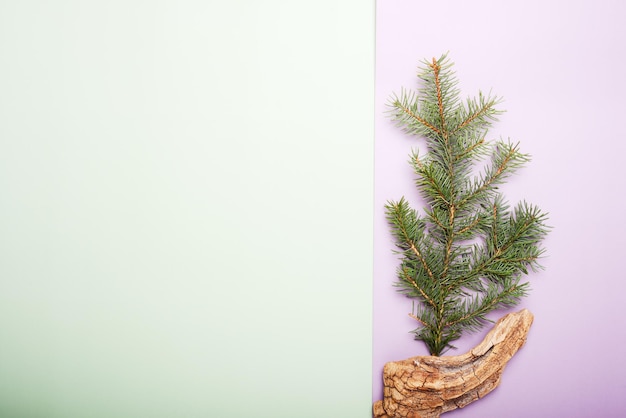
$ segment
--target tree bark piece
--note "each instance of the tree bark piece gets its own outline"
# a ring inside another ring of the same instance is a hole
[[[373,404],[374,418],[438,418],[441,413],[463,407],[485,396],[499,385],[502,373],[507,363],[524,344],[534,317],[530,311],[524,309],[516,313],[507,314],[498,321],[482,342],[465,354],[457,356],[418,356],[396,362],[388,362],[383,369],[384,399]]]

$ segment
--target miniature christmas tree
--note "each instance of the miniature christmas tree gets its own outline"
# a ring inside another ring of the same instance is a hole
[[[419,76],[423,86],[416,93],[404,91],[392,98],[389,109],[393,119],[407,132],[426,139],[427,153],[422,156],[416,150],[412,153],[410,161],[417,176],[416,183],[427,203],[422,214],[411,207],[405,198],[387,203],[385,211],[402,258],[398,273],[400,291],[415,300],[412,316],[420,325],[414,332],[416,339],[424,342],[432,355],[439,356],[452,346],[452,342],[460,338],[464,331],[475,332],[489,322],[487,314],[493,310],[515,306],[528,292],[528,283],[521,281],[522,276],[539,267],[538,260],[543,252],[540,243],[547,233],[546,216],[535,206],[522,202],[511,209],[497,189],[508,176],[529,160],[529,156],[520,152],[517,144],[506,141],[490,142],[486,140],[487,131],[500,112],[495,108],[500,99],[480,93],[478,98],[461,100],[452,66],[444,54],[439,60],[425,61]]]

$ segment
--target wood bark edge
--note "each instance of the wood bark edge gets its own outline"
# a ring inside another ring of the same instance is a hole
[[[534,318],[530,311],[524,309],[518,312],[507,314],[499,320],[481,342],[467,353],[457,356],[417,356],[404,360],[385,364],[383,371],[384,395],[383,400],[373,403],[374,418],[438,418],[440,414],[454,409],[461,408],[485,396],[499,385],[502,373],[507,363],[524,344]]]

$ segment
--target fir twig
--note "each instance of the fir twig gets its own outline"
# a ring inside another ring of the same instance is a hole
[[[457,82],[446,55],[437,60],[425,61],[419,76],[423,83],[418,95],[403,90],[399,96],[393,96],[390,105],[392,119],[407,132],[425,138],[428,152],[424,159],[414,152],[410,160],[417,176],[416,183],[426,200],[425,218],[420,217],[404,198],[386,205],[386,214],[402,258],[398,274],[400,291],[418,301],[410,315],[421,325],[414,332],[416,339],[424,341],[432,355],[441,355],[466,331],[477,331],[488,321],[488,313],[495,309],[514,306],[527,294],[528,283],[520,283],[521,276],[539,267],[538,259],[543,253],[540,243],[547,233],[546,216],[536,207],[523,202],[510,211],[504,199],[497,191],[497,186],[530,159],[519,151],[519,145],[501,141],[492,144],[486,140],[487,130],[500,112],[496,109],[499,99],[479,93],[478,99],[459,100]],[[492,157],[480,176],[471,177],[482,157],[491,150]]]

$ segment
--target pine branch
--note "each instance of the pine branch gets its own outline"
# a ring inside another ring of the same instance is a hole
[[[483,217],[478,214],[469,222],[469,223],[458,231],[455,235],[456,235],[461,239],[468,239],[472,237],[470,236],[466,237],[465,235],[474,230],[478,227],[483,219]]]
[[[479,126],[484,129],[486,127],[490,126],[491,122],[497,120],[497,115],[503,113],[494,108],[500,101],[500,99],[493,97],[487,97],[483,96],[482,92],[479,92],[479,97],[478,101],[470,99],[467,100],[466,108],[460,106],[458,118],[461,119],[457,126],[451,133],[454,135],[465,129]]]
[[[504,308],[517,305],[522,297],[526,296],[528,284],[511,283],[503,288],[493,286],[489,287],[485,296],[481,298],[476,297],[465,303],[462,309],[449,317],[445,327],[460,327],[472,331],[478,331],[486,321],[486,315],[493,310],[499,308]]]
[[[393,113],[393,119],[409,133],[414,133],[429,136],[441,136],[441,132],[440,130],[418,114],[418,105],[417,101],[413,95],[408,95],[403,91],[400,97],[394,96],[389,106],[396,110]]]
[[[455,114],[459,101],[459,90],[457,89],[458,81],[451,69],[452,63],[448,60],[446,54],[438,59],[426,60],[422,62],[424,66],[418,77],[424,82],[423,87],[419,90],[420,96],[424,104],[435,111],[430,115],[435,125],[440,127],[442,134],[446,131],[450,131],[447,121]]]
[[[388,219],[393,226],[393,233],[398,239],[397,245],[404,250],[409,250],[416,256],[431,280],[435,281],[435,276],[428,264],[426,258],[419,247],[420,236],[422,232],[419,224],[419,220],[415,211],[410,209],[406,200],[403,197],[399,202],[395,203],[391,202],[386,206]]]
[[[431,67],[433,72],[437,97],[437,103],[438,107],[441,126],[441,132],[446,142],[448,142],[449,135],[448,134],[445,127],[446,127],[444,111],[444,106],[442,96],[442,88],[440,78],[440,72],[441,68],[435,58],[433,57]]]
[[[541,240],[546,236],[548,229],[544,222],[547,216],[541,213],[538,208],[521,203],[516,210],[514,214],[510,215],[508,220],[495,222],[486,240],[487,254],[483,254],[482,259],[474,264],[465,280],[471,280],[481,276],[494,280],[501,280],[507,277],[512,277],[522,273],[526,274],[528,265],[535,269],[537,260],[544,251],[538,247]],[[494,213],[503,208],[502,204],[494,203]],[[500,233],[499,229],[506,229]],[[502,238],[498,238],[501,234]]]
[[[410,317],[414,319],[419,322],[422,326],[429,328],[431,327],[430,324],[429,324],[425,322],[420,318],[416,315],[412,313],[409,313],[409,317]]]
[[[433,355],[441,355],[466,331],[477,331],[487,320],[487,314],[494,309],[513,306],[527,293],[527,284],[519,282],[522,275],[540,266],[537,261],[543,252],[540,243],[547,233],[546,216],[536,207],[521,202],[512,212],[502,197],[497,192],[497,186],[530,158],[519,152],[519,145],[500,141],[491,146],[486,140],[487,130],[500,112],[495,107],[499,99],[479,93],[478,98],[460,102],[456,79],[446,56],[424,62],[424,67],[418,75],[422,82],[419,94],[403,91],[392,99],[389,112],[396,124],[409,133],[425,137],[428,153],[423,159],[414,151],[410,161],[417,177],[415,183],[426,200],[425,217],[420,217],[404,198],[386,205],[386,215],[402,259],[398,273],[398,286],[404,294],[419,301],[410,314],[421,326],[413,331],[415,338],[423,341]],[[481,175],[473,176],[479,162],[488,152],[492,153],[490,162],[484,167]]]
[[[511,172],[520,167],[529,160],[529,156],[519,153],[518,144],[514,145],[509,143],[499,142],[496,147],[496,152],[494,153],[492,166],[487,169],[482,177],[476,181],[470,189],[469,193],[459,202],[458,206],[462,207],[481,198],[491,191],[495,185],[500,184]]]
[[[406,268],[402,268],[401,277],[406,283],[410,284],[411,287],[418,292],[419,296],[429,305],[436,308],[436,304],[431,296],[428,295],[425,289],[421,286],[413,279],[409,273]]]
[[[435,162],[432,162],[426,165],[422,165],[416,169],[416,173],[420,176],[416,181],[416,185],[422,189],[423,195],[426,199],[430,200],[433,206],[450,206],[451,202],[451,196],[447,192],[449,189],[449,178],[445,169],[441,167],[441,165]]]
[[[464,158],[466,158],[470,156],[477,150],[485,143],[485,139],[483,136],[480,140],[464,149],[461,153],[456,156],[456,160],[458,161]]]

